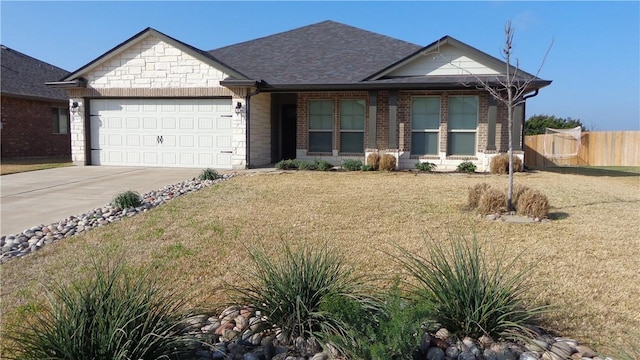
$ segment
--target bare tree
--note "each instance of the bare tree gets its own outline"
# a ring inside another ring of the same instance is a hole
[[[518,58],[515,61],[515,65],[511,66],[512,56],[514,31],[511,21],[507,21],[504,28],[505,38],[504,48],[501,50],[506,64],[506,71],[504,76],[487,77],[483,78],[455,64],[451,60],[449,63],[463,72],[473,77],[475,81],[475,86],[488,92],[492,97],[506,106],[508,115],[508,134],[509,178],[508,195],[508,206],[509,210],[513,209],[512,199],[513,197],[513,136],[512,132],[514,119],[513,118],[514,109],[519,105],[525,103],[528,93],[532,92],[532,82],[539,80],[538,76],[544,64],[554,42],[552,41],[546,52],[539,68],[535,75],[531,75],[520,70]]]

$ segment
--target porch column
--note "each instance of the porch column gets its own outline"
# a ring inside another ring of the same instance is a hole
[[[388,149],[398,149],[397,121],[397,91],[393,90],[389,92],[389,127],[388,131],[389,139]]]
[[[486,150],[496,150],[495,139],[496,141],[496,132],[497,110],[497,100],[491,96],[489,99],[488,113],[487,118],[488,122],[488,126],[487,141]]]
[[[367,148],[373,149],[377,148],[376,142],[377,134],[376,129],[377,131],[377,91],[369,91],[369,118],[368,139]]]

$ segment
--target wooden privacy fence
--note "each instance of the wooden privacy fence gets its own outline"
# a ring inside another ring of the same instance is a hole
[[[548,155],[545,158],[544,145],[544,141],[545,135],[525,136],[525,166],[532,168],[541,168],[549,166],[640,166],[640,131],[618,131],[616,132],[585,132],[581,134],[581,145],[576,156],[572,156],[560,158],[555,158]]]

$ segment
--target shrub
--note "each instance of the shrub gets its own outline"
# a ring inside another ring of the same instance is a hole
[[[416,169],[420,171],[427,172],[429,172],[434,171],[437,165],[433,163],[427,162],[419,162],[415,164]]]
[[[402,297],[397,282],[386,296],[383,307],[380,311],[373,312],[364,310],[354,301],[344,298],[339,300],[323,303],[322,309],[334,314],[349,325],[350,343],[343,343],[341,338],[331,339],[334,343],[339,345],[350,358],[359,359],[385,360],[392,359],[411,359],[413,354],[418,348],[422,332],[421,325],[428,320],[432,312],[432,307],[425,302],[414,302]]]
[[[313,165],[315,168],[315,170],[322,171],[328,171],[332,169],[333,167],[330,163],[324,160],[319,159],[315,159],[313,163]]]
[[[307,246],[295,250],[285,243],[283,249],[276,258],[269,257],[264,250],[250,250],[249,254],[253,265],[241,282],[229,285],[234,303],[251,304],[265,317],[264,322],[267,327],[280,328],[290,345],[298,337],[318,340],[325,343],[332,337],[343,338],[345,343],[349,342],[349,325],[333,312],[322,311],[321,307],[324,302],[348,299],[354,302],[355,306],[366,311],[375,311],[379,306],[373,298],[366,295],[365,286],[361,277],[356,276],[337,252],[329,250],[326,246],[318,249]]]
[[[462,161],[457,167],[457,171],[460,172],[472,173],[475,172],[477,167],[470,161]]]
[[[217,171],[209,168],[207,168],[200,173],[199,178],[201,180],[216,180],[222,177]]]
[[[361,161],[352,159],[347,159],[343,161],[342,168],[349,171],[360,171],[363,165]]]
[[[505,254],[487,254],[482,251],[475,237],[470,241],[461,236],[452,238],[447,242],[430,241],[427,245],[429,249],[427,256],[423,256],[415,252],[398,246],[400,254],[394,257],[414,279],[412,293],[420,300],[434,304],[434,317],[441,325],[460,337],[469,336],[477,338],[483,335],[488,335],[495,339],[516,339],[534,336],[529,327],[537,324],[541,315],[549,310],[549,306],[544,306],[527,308],[527,300],[524,295],[532,288],[529,282],[529,269],[516,271],[521,265],[518,256],[505,263]]]
[[[376,169],[373,166],[369,165],[362,165],[361,171],[373,171]]]
[[[371,166],[374,170],[378,170],[379,166],[380,159],[380,155],[377,153],[370,153],[367,157],[366,161],[366,165]]]
[[[288,159],[286,160],[284,159],[276,163],[275,168],[281,170],[294,170],[298,169],[298,164],[296,160],[294,159]]]
[[[487,189],[482,192],[479,199],[477,209],[478,213],[483,215],[501,213],[507,211],[507,197],[505,193],[497,189],[488,187]]]
[[[547,197],[543,194],[536,190],[529,189],[524,191],[518,196],[518,200],[515,204],[516,208],[518,214],[542,219],[548,217],[549,209],[550,206]]]
[[[186,316],[185,312],[180,315],[185,301],[180,295],[167,292],[146,274],[136,276],[125,273],[122,264],[111,266],[95,266],[95,276],[87,281],[75,283],[66,288],[58,284],[49,290],[48,306],[32,314],[34,320],[25,327],[9,334],[10,339],[20,346],[16,349],[17,359],[142,359],[177,358],[186,348],[186,340],[181,334]]]
[[[492,174],[509,174],[509,156],[507,153],[503,153],[496,156],[492,158],[490,165],[490,170]],[[519,157],[515,156],[513,158],[514,172],[519,172],[523,171],[523,165],[522,161]]]
[[[142,200],[138,192],[131,191],[127,191],[117,194],[112,201],[113,205],[122,209],[133,208],[140,206],[142,204]]]
[[[390,154],[385,154],[380,158],[379,165],[379,169],[385,171],[394,171],[396,168],[396,157]]]
[[[477,208],[480,201],[480,198],[485,191],[492,187],[487,183],[479,183],[469,188],[468,195],[468,208],[472,210]]]

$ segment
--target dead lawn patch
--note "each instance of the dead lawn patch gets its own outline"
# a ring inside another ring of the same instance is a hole
[[[46,247],[35,254],[3,264],[1,285],[3,326],[20,321],[26,309],[37,306],[37,299],[42,297],[42,283],[66,281],[83,276],[90,269],[92,257],[105,258],[123,257],[136,266],[152,265],[160,271],[164,279],[211,308],[218,306],[226,299],[221,289],[225,282],[236,281],[235,274],[249,264],[247,248],[260,243],[276,252],[281,241],[326,243],[344,253],[358,270],[379,275],[383,283],[401,270],[382,250],[391,251],[393,243],[422,252],[425,238],[446,239],[451,232],[471,236],[475,233],[481,242],[509,255],[523,251],[522,266],[533,266],[532,277],[539,285],[536,302],[556,305],[559,310],[548,318],[547,325],[600,351],[611,352],[624,344],[627,330],[640,328],[640,239],[638,235],[640,228],[640,177],[592,177],[544,172],[516,174],[514,182],[544,191],[552,205],[551,214],[564,214],[548,224],[516,224],[488,221],[465,209],[469,187],[483,181],[496,188],[506,189],[507,177],[473,174],[464,175],[362,172],[309,172],[301,171],[241,176],[216,186],[183,197],[143,214]]]

